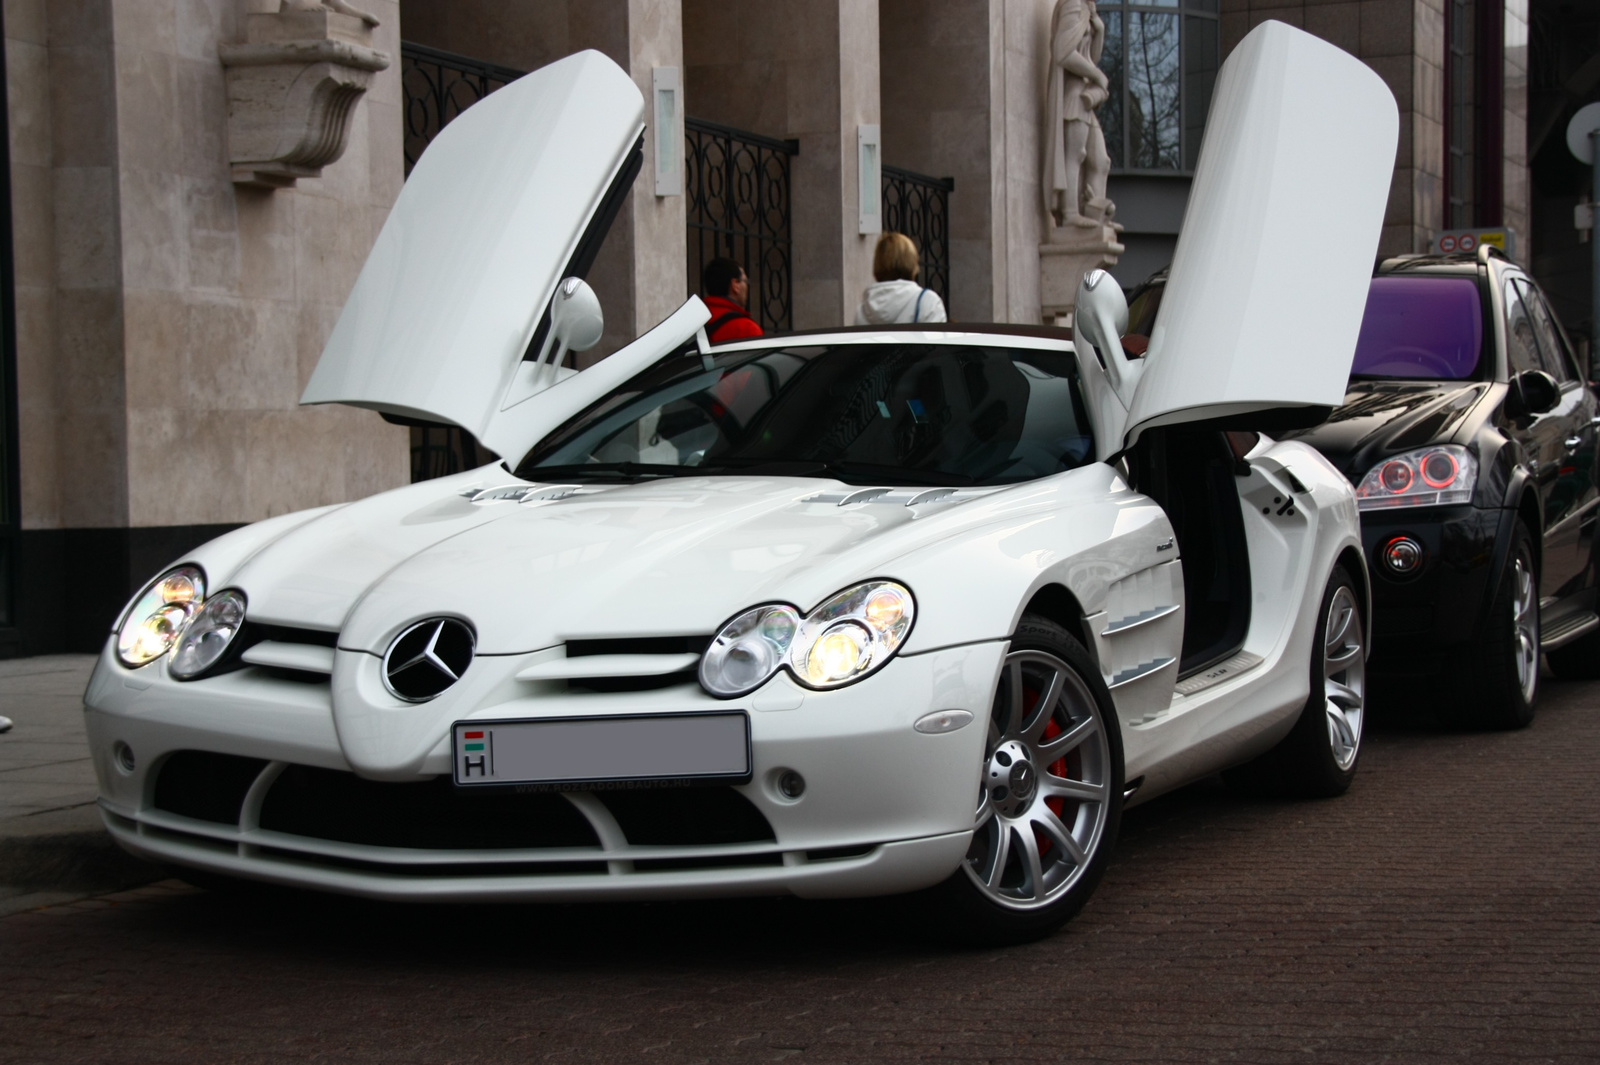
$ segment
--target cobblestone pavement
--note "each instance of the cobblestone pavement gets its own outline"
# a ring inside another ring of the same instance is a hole
[[[1418,724],[1381,726],[1369,736],[1360,778],[1344,799],[1312,803],[1250,802],[1207,782],[1129,813],[1114,866],[1084,913],[1055,937],[1016,950],[956,951],[927,943],[902,902],[805,903],[793,900],[555,908],[383,906],[321,897],[206,894],[173,881],[0,919],[0,1061],[629,1061],[1355,1062],[1600,1061],[1600,685],[1551,685],[1533,728],[1513,734],[1463,734]]]

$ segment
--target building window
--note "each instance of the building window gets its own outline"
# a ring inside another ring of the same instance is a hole
[[[1194,168],[1220,60],[1218,0],[1101,0],[1097,7],[1107,29],[1100,65],[1110,79],[1111,96],[1098,112],[1114,171],[1191,172]]]

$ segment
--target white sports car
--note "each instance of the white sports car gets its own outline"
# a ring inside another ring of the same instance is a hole
[[[1298,30],[1266,23],[1225,64],[1180,245],[1147,357],[1130,360],[1119,343],[1127,309],[1117,285],[1096,272],[1080,288],[1076,350],[1065,330],[959,326],[818,332],[708,348],[696,298],[624,350],[577,374],[560,363],[599,337],[599,305],[580,277],[637,169],[644,105],[629,77],[597,53],[578,54],[519,80],[461,115],[428,148],[386,223],[304,396],[469,428],[506,462],[352,503],[273,518],[225,535],[180,560],[134,597],[107,643],[84,699],[105,824],[134,853],[203,872],[393,899],[584,900],[748,894],[869,895],[925,890],[960,935],[1007,942],[1042,934],[1077,912],[1101,876],[1125,806],[1223,769],[1280,789],[1334,795],[1349,785],[1361,747],[1368,591],[1352,486],[1311,449],[1261,434],[1314,419],[1343,396],[1387,193],[1398,119],[1392,97],[1363,64]]]

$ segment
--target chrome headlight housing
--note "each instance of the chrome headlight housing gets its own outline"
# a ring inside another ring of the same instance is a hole
[[[1471,501],[1477,478],[1477,459],[1467,448],[1457,445],[1439,445],[1411,451],[1387,458],[1368,471],[1356,490],[1359,509],[1363,511],[1402,507],[1467,503]]]
[[[909,590],[896,582],[875,579],[844,589],[804,615],[787,604],[762,605],[741,613],[724,625],[702,657],[698,676],[707,693],[723,698],[737,697],[759,688],[781,669],[787,668],[799,683],[817,690],[834,689],[865,677],[883,666],[903,644],[915,618],[915,601]]]
[[[246,600],[243,592],[229,589],[216,594],[204,602],[180,634],[172,653],[169,672],[175,679],[189,680],[200,676],[219,662],[243,625],[246,609]]]
[[[127,668],[139,668],[167,654],[177,642],[186,625],[204,603],[206,587],[205,574],[198,566],[186,565],[169,570],[148,584],[125,609],[116,629],[118,659]]]

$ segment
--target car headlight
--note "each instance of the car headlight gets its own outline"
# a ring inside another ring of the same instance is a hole
[[[887,662],[903,643],[915,618],[915,601],[907,588],[892,581],[869,581],[838,592],[805,616],[786,604],[763,605],[741,613],[722,627],[702,658],[699,673],[701,684],[712,695],[727,698],[745,694],[761,686],[781,668],[787,668],[800,683],[815,689],[836,688],[869,675]]]
[[[242,592],[230,589],[218,593],[204,603],[179,635],[168,670],[174,678],[181,680],[194,679],[213,667],[222,657],[243,625],[247,603]]]
[[[1363,511],[1398,507],[1449,504],[1470,502],[1477,479],[1477,459],[1463,446],[1442,444],[1386,458],[1366,474],[1356,490],[1359,509]]]
[[[203,571],[196,566],[180,566],[163,574],[146,586],[125,610],[117,628],[117,655],[122,664],[130,668],[141,667],[168,653],[189,621],[205,601],[206,580]]]

